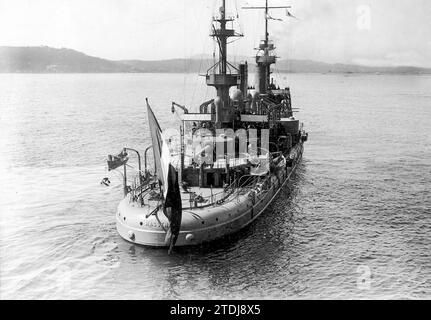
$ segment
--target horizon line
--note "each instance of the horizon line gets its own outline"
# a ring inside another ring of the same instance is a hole
[[[139,58],[115,59],[110,59],[99,56],[94,55],[90,55],[82,51],[67,47],[59,47],[44,45],[33,46],[17,45],[0,45],[0,48],[48,48],[58,50],[69,50],[77,52],[85,55],[89,57],[101,59],[113,62],[133,61],[152,62],[158,62],[174,60],[196,60],[203,59],[198,57],[206,56],[205,59],[210,59],[212,55],[207,53],[195,54],[188,57],[176,57],[161,59],[143,59]],[[423,66],[402,64],[398,65],[385,65],[383,64],[379,65],[361,64],[353,62],[331,62],[321,61],[310,59],[288,58],[284,58],[278,57],[280,61],[308,61],[312,62],[325,64],[330,65],[335,65],[354,66],[370,68],[416,68],[420,69],[431,70],[431,67]],[[253,59],[255,56],[238,55],[237,57],[249,59]],[[236,56],[230,56],[231,58]]]

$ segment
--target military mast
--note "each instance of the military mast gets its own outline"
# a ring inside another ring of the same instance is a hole
[[[262,94],[266,94],[269,86],[270,85],[271,65],[272,64],[276,63],[276,56],[272,53],[275,49],[274,44],[269,42],[268,19],[274,19],[269,16],[269,9],[287,9],[292,7],[290,6],[268,6],[268,0],[265,0],[265,7],[258,7],[254,6],[250,7],[241,7],[244,9],[264,9],[265,17],[265,35],[264,40],[260,43],[258,49],[257,47],[258,52],[256,55],[256,60],[257,66],[256,70],[257,74],[257,81],[256,86],[257,92]]]
[[[231,37],[241,37],[242,35],[235,32],[235,29],[227,29],[227,22],[234,22],[234,18],[226,17],[226,1],[222,0],[222,5],[220,8],[220,17],[213,17],[213,21],[220,25],[216,28],[215,24],[212,25],[212,32],[210,36],[214,38],[217,41],[219,49],[219,61],[207,71],[206,78],[206,85],[215,87],[217,92],[217,97],[214,101],[216,117],[215,122],[217,128],[221,128],[224,123],[228,123],[232,121],[234,113],[230,105],[229,91],[230,87],[240,85],[240,76],[237,69],[227,61],[227,39]]]

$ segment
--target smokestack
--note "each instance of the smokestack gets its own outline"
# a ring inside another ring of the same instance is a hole
[[[243,97],[245,100],[247,96],[248,82],[248,67],[247,60],[246,62],[239,65],[240,75],[240,84],[238,88],[238,89],[242,91],[243,95]]]

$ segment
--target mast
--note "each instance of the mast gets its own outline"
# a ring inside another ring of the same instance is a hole
[[[220,26],[220,34],[218,38],[220,43],[220,74],[224,75],[226,74],[227,60],[227,35],[226,30],[227,32],[226,25],[226,9],[225,0],[222,0],[222,6],[220,11],[221,15],[221,19],[219,20]]]
[[[266,0],[265,11],[265,45],[267,46],[269,41],[268,24],[268,0]]]
[[[287,9],[292,7],[290,6],[268,6],[268,0],[265,0],[265,6],[257,7],[256,6],[250,7],[242,7],[242,9],[264,9],[265,17],[265,34],[263,42],[259,46],[258,51],[256,55],[257,70],[257,78],[258,80],[256,84],[257,91],[262,94],[266,94],[270,83],[270,78],[271,72],[270,65],[276,63],[276,56],[272,53],[275,48],[273,43],[270,43],[269,36],[268,20],[272,19],[269,15],[269,9]]]
[[[227,61],[227,40],[231,37],[241,37],[242,35],[235,32],[235,29],[227,29],[227,23],[234,21],[234,19],[226,16],[226,1],[222,0],[222,5],[220,8],[220,16],[212,18],[214,22],[219,24],[218,29],[213,23],[211,36],[216,40],[219,48],[219,61],[207,71],[206,80],[207,85],[215,87],[217,92],[217,98],[214,102],[216,110],[216,127],[221,128],[223,123],[232,122],[233,112],[230,107],[229,88],[239,84],[240,78],[237,67],[236,68]]]

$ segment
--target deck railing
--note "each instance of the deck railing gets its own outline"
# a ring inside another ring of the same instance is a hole
[[[271,176],[267,174],[263,176],[247,175],[243,175],[237,178],[221,191],[204,197],[193,192],[189,192],[189,196],[190,208],[201,208],[223,203],[227,198],[232,197],[237,199],[238,197],[256,187],[257,182],[262,186],[261,191],[266,191],[268,184],[268,180]],[[130,201],[144,205],[144,199],[148,198],[151,192],[159,194],[160,192],[156,176],[149,174],[147,170],[147,174],[143,175],[138,172],[132,182],[132,185],[130,189]]]

